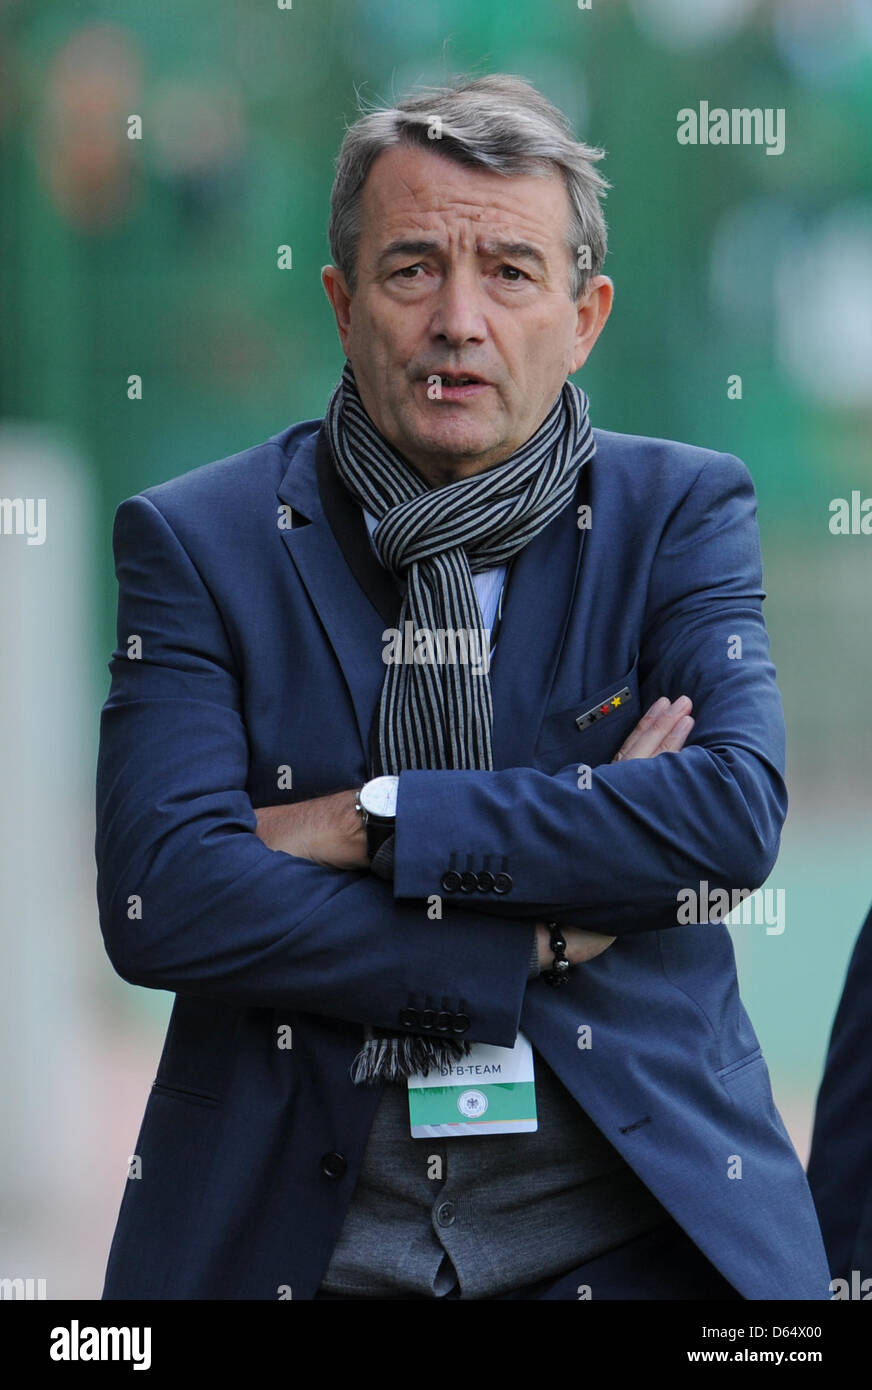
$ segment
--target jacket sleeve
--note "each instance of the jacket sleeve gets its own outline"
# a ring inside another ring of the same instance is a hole
[[[101,715],[97,778],[97,893],[101,930],[112,965],[130,983],[257,1006],[285,1007],[392,1028],[411,996],[469,1016],[468,1039],[513,1046],[528,976],[532,925],[446,909],[441,921],[429,921],[426,902],[395,902],[390,885],[370,873],[336,872],[268,848],[255,836],[256,816],[246,790],[249,762],[241,679],[220,610],[162,512],[144,495],[123,502],[116,513],[113,541],[119,587],[117,645],[110,662],[111,687]]]
[[[506,864],[513,884],[504,896],[459,893],[446,899],[464,909],[545,916],[613,934],[677,926],[681,890],[755,889],[764,882],[776,859],[786,808],[783,714],[762,613],[763,590],[755,495],[748,469],[732,455],[714,455],[666,521],[653,561],[639,640],[640,695],[645,710],[661,695],[691,697],[696,723],[689,742],[679,753],[595,766],[588,785],[580,789],[576,762],[551,775],[528,766],[498,771],[403,771],[399,783],[393,891],[399,898],[438,892],[454,845],[461,865],[470,849]]]

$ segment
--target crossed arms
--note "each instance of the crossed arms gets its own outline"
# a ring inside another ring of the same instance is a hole
[[[334,870],[365,870],[369,868],[364,826],[355,806],[357,791],[351,790],[288,805],[276,805],[257,809],[257,835],[268,847]],[[663,696],[646,712],[614,758],[614,762],[655,757],[664,753],[680,751],[695,724],[690,715],[691,701],[683,695],[673,703]],[[615,937],[563,924],[567,958],[574,965],[586,963],[614,943]],[[546,968],[553,960],[548,929],[544,923],[536,923],[539,968]]]
[[[650,584],[640,663],[642,699],[683,690],[694,703],[694,743],[672,756],[632,757],[594,769],[594,787],[580,793],[574,763],[551,776],[531,768],[402,773],[393,887],[367,871],[333,867],[269,848],[248,794],[249,754],[240,683],[222,614],[171,524],[148,497],[131,497],[116,513],[114,540],[119,587],[118,646],[110,664],[112,684],[102,715],[97,780],[97,895],[106,949],[118,973],[133,984],[224,999],[238,1005],[288,1008],[391,1028],[411,989],[467,1000],[471,1039],[512,1046],[526,989],[532,924],[548,916],[608,936],[676,926],[676,888],[707,878],[713,885],[759,887],[774,863],[784,811],[782,714],[761,613],[759,553],[751,481],[739,461],[718,455],[700,474],[663,534]],[[437,847],[449,844],[461,816],[483,841],[511,857],[515,887],[510,897],[456,895],[437,924],[428,920],[422,900],[438,890],[444,861]],[[744,660],[725,664],[725,642],[731,632],[742,635]],[[143,660],[128,661],[125,646],[130,633],[142,635]]]

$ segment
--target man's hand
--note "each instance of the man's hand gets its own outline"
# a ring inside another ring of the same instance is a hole
[[[688,697],[682,696],[672,703],[665,697],[658,699],[641,719],[612,760],[616,762],[624,760],[654,757],[666,752],[676,752],[681,749],[694,726],[695,721],[690,716],[692,702]]]
[[[689,716],[692,703],[688,697],[682,696],[673,703],[663,696],[646,712],[612,760],[613,762],[655,757],[662,753],[680,751],[696,722]],[[585,963],[605,951],[614,941],[615,937],[561,924],[561,931],[566,940],[566,956],[572,965]],[[550,947],[549,930],[541,921],[537,926],[538,959],[540,970],[553,966],[554,955]]]
[[[264,807],[255,811],[257,822],[256,834],[269,848],[312,861],[319,866],[343,870],[364,870],[370,868],[366,849],[366,834],[362,819],[355,807],[357,792],[351,789],[289,805]]]

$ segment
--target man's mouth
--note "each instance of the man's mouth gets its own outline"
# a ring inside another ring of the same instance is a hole
[[[492,384],[472,373],[445,373],[437,370],[432,372],[424,380],[427,386],[427,393],[429,398],[436,401],[441,400],[456,401],[478,396]]]

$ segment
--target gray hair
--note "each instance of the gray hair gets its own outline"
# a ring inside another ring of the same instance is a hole
[[[373,161],[386,149],[400,145],[417,145],[464,165],[489,169],[506,175],[562,173],[572,209],[566,244],[571,258],[570,296],[575,301],[584,293],[591,278],[600,272],[606,253],[606,224],[599,201],[611,185],[592,167],[606,152],[575,140],[567,117],[524,78],[497,73],[472,79],[458,78],[451,86],[426,88],[389,108],[377,108],[365,113],[347,130],[338,155],[328,228],[331,256],[354,292],[360,236],[360,210],[363,187]],[[583,247],[589,248],[590,267],[579,264]]]

